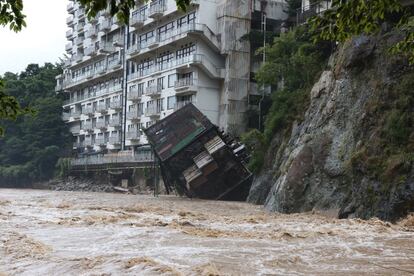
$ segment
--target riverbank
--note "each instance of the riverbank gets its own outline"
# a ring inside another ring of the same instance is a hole
[[[374,219],[366,221],[355,219],[340,220],[310,213],[288,215],[275,213],[266,213],[262,207],[245,203],[192,200],[170,196],[157,197],[101,193],[0,189],[0,275],[109,275],[257,275],[332,275],[340,273],[350,275],[410,275],[414,270],[414,217],[394,225]]]

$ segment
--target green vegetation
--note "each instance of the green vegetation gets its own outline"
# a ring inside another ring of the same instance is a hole
[[[61,72],[60,66],[56,66],[48,63],[41,67],[35,64],[29,65],[24,72],[19,74],[7,73],[0,80],[5,83],[4,93],[13,97],[21,104],[23,108],[31,107],[36,113],[19,116],[16,121],[0,121],[0,124],[4,126],[6,131],[6,135],[0,139],[0,185],[19,185],[26,182],[30,182],[47,179],[53,176],[56,162],[70,141],[70,134],[61,118],[61,112],[62,100],[54,93],[55,80],[55,76]]]
[[[332,8],[326,11],[322,14],[314,17],[309,20],[314,36],[314,40],[326,40],[343,42],[355,35],[366,34],[374,34],[379,32],[383,23],[387,23],[399,28],[403,27],[405,35],[403,39],[394,45],[391,49],[393,53],[406,55],[410,62],[414,64],[414,18],[409,16],[412,15],[412,8],[403,8],[398,0],[350,0],[346,1],[338,0],[332,0]]]
[[[268,85],[279,88],[272,91],[272,104],[266,117],[264,131],[252,130],[246,133],[242,138],[244,142],[252,152],[252,157],[249,166],[252,171],[257,172],[260,170],[263,164],[264,156],[269,147],[271,141],[275,134],[280,132],[284,135],[289,133],[293,121],[301,119],[308,105],[310,88],[314,83],[325,65],[327,59],[331,52],[331,44],[324,42],[320,42],[316,44],[312,43],[310,34],[305,27],[301,27],[280,35],[281,36],[275,38],[272,45],[266,49],[266,53],[268,60],[255,76],[260,85]]]
[[[369,141],[364,144],[353,154],[350,164],[352,169],[357,172],[360,172],[387,185],[394,182],[403,183],[410,172],[414,159],[414,113],[413,109],[414,103],[414,72],[411,68],[411,72],[401,74],[394,82],[394,84],[386,88],[383,93],[376,95],[369,104],[368,114],[366,122],[368,128],[374,126],[376,127],[375,135],[369,132],[370,137],[366,137],[362,140]]]

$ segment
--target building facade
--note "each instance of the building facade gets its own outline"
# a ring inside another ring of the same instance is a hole
[[[255,84],[252,77],[260,64],[260,59],[255,58],[252,52],[251,41],[245,37],[254,29],[259,29],[267,25],[268,31],[275,31],[287,17],[285,13],[286,5],[285,1],[225,0],[193,0],[186,12],[178,10],[174,0],[154,0],[149,3],[138,5],[131,14],[129,26],[122,25],[106,11],[99,13],[97,17],[90,20],[86,18],[84,10],[78,3],[70,2],[66,10],[70,15],[67,19],[68,26],[66,52],[69,57],[65,62],[63,74],[58,76],[56,90],[64,94],[66,98],[63,117],[69,126],[75,140],[74,147],[79,151],[110,152],[133,148],[148,143],[142,131],[164,117],[191,102],[215,124],[225,131],[238,135],[246,129],[246,116],[249,106],[249,98],[261,93]]]

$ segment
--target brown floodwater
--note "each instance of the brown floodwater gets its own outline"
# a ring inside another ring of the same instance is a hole
[[[196,200],[171,196],[127,195],[104,193],[64,192],[33,190],[0,189],[0,275],[204,275],[410,275],[414,273],[414,215],[396,224],[391,224],[374,219],[367,221],[356,219],[341,220],[312,213],[286,215],[265,212],[261,207],[245,203]]]

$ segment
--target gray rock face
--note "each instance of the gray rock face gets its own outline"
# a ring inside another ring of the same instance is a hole
[[[303,122],[296,123],[289,138],[282,142],[277,134],[278,143],[272,143],[271,154],[266,157],[265,166],[261,174],[255,178],[248,201],[257,204],[264,204],[267,210],[288,213],[310,211],[314,209],[337,209],[339,217],[357,216],[365,218],[376,216],[385,219],[394,219],[408,210],[414,210],[414,173],[413,162],[411,173],[402,185],[396,185],[380,195],[382,184],[361,173],[356,173],[349,169],[349,164],[353,154],[358,150],[361,144],[369,143],[367,132],[375,136],[375,130],[366,128],[367,110],[373,97],[381,92],[380,87],[386,86],[393,78],[390,72],[396,72],[401,64],[384,55],[384,47],[377,47],[382,41],[382,37],[357,37],[338,50],[332,61],[332,69],[323,72],[310,93],[311,100]],[[373,192],[379,194],[374,203],[368,203],[368,194]]]

